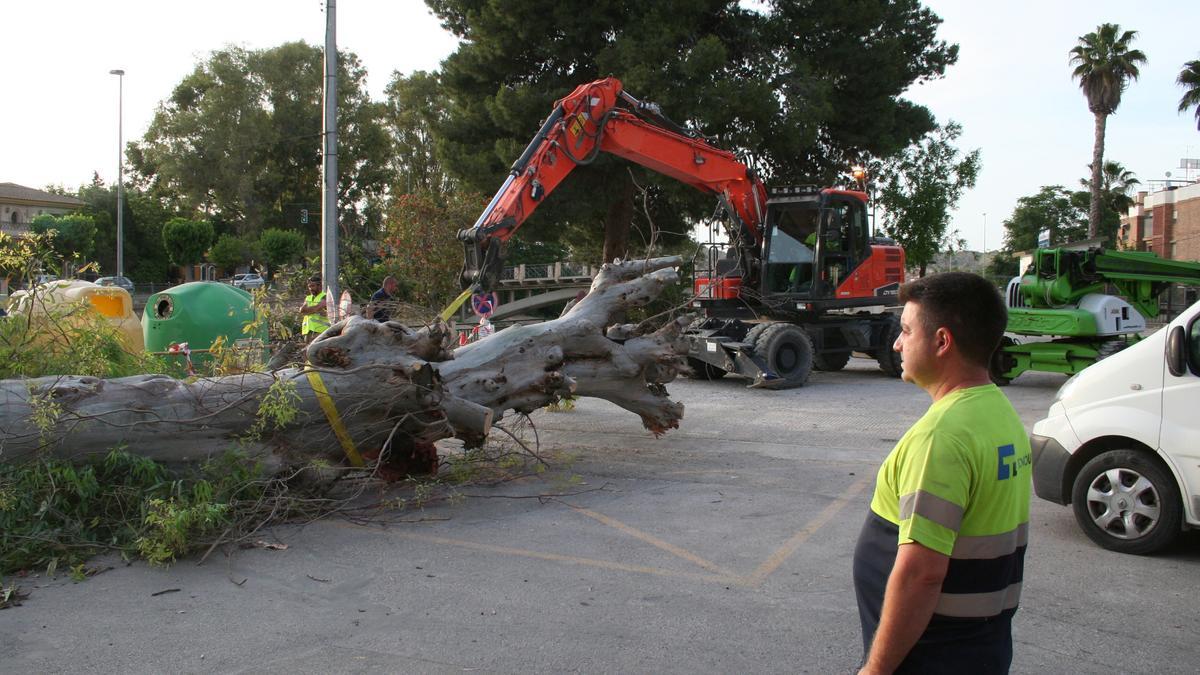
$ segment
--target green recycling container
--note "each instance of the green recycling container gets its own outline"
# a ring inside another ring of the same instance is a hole
[[[224,337],[224,349],[234,349],[243,361],[263,362],[267,338],[265,326],[256,333],[245,333],[243,327],[255,318],[252,297],[247,291],[223,283],[205,281],[182,284],[152,295],[148,299],[142,319],[142,327],[147,351],[165,356],[182,371],[191,372],[212,360],[209,350],[219,337]],[[254,363],[245,363],[248,369]]]

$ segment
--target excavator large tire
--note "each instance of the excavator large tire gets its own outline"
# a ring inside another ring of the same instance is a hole
[[[774,389],[787,389],[801,386],[807,381],[813,366],[813,346],[810,338],[802,328],[791,323],[768,323],[761,331],[754,333],[753,352],[765,361],[770,371],[778,379],[770,380],[766,387]]]
[[[892,347],[901,332],[899,316],[893,313],[887,313],[883,322],[877,328],[880,332],[880,345],[872,354],[876,359],[882,371],[890,377],[900,377],[902,373],[902,359],[900,353],[896,352]]]
[[[838,371],[844,368],[850,360],[851,353],[847,351],[841,352],[827,352],[823,354],[819,354],[814,357],[814,369],[821,371]]]
[[[759,336],[768,328],[775,324],[771,322],[762,322],[753,325],[742,340],[743,343],[749,345],[754,345]]]

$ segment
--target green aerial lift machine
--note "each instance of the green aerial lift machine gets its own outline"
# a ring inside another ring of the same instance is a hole
[[[1200,263],[1163,259],[1150,252],[1115,251],[1101,249],[1077,250],[1056,249],[1038,249],[1024,274],[1009,283],[1006,294],[1009,315],[1006,336],[991,363],[992,380],[1003,385],[1027,370],[1073,374],[1139,340],[1148,319],[1159,314],[1159,296],[1173,284],[1200,285]]]

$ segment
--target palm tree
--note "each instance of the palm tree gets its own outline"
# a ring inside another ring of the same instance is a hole
[[[1095,116],[1095,128],[1089,218],[1089,238],[1097,237],[1101,216],[1101,196],[1104,142],[1107,117],[1115,112],[1120,103],[1121,96],[1129,80],[1136,79],[1140,75],[1139,66],[1147,61],[1146,56],[1138,49],[1129,49],[1137,31],[1122,31],[1117,24],[1106,23],[1097,27],[1096,31],[1079,37],[1079,44],[1070,51],[1070,64],[1074,66],[1073,76],[1079,80],[1090,110]]]
[[[1141,184],[1134,173],[1124,167],[1121,163],[1109,160],[1104,162],[1101,179],[1102,203],[1119,214],[1126,212],[1134,202],[1134,198],[1129,193]],[[1089,178],[1080,179],[1081,186],[1090,190],[1092,182]]]
[[[1102,172],[1101,187],[1101,197],[1102,211],[1100,227],[1097,234],[1109,238],[1115,246],[1121,217],[1129,211],[1135,200],[1131,193],[1141,184],[1133,172],[1125,168],[1121,163],[1114,161],[1105,161]],[[1092,181],[1086,177],[1079,181],[1081,186],[1090,193]]]
[[[1195,114],[1197,121],[1197,128],[1200,129],[1200,60],[1194,60],[1185,63],[1177,79],[1177,83],[1186,89],[1184,94],[1180,101],[1178,111],[1183,112],[1192,107],[1196,108]]]

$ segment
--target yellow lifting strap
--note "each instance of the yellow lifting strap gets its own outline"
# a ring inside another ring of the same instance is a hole
[[[442,320],[448,322],[450,318],[473,292],[474,287],[466,289],[442,311],[439,315]]]
[[[364,467],[364,462],[340,417],[334,402],[317,371],[309,369],[306,374],[311,387],[331,427],[342,446],[345,454],[353,467]]]

